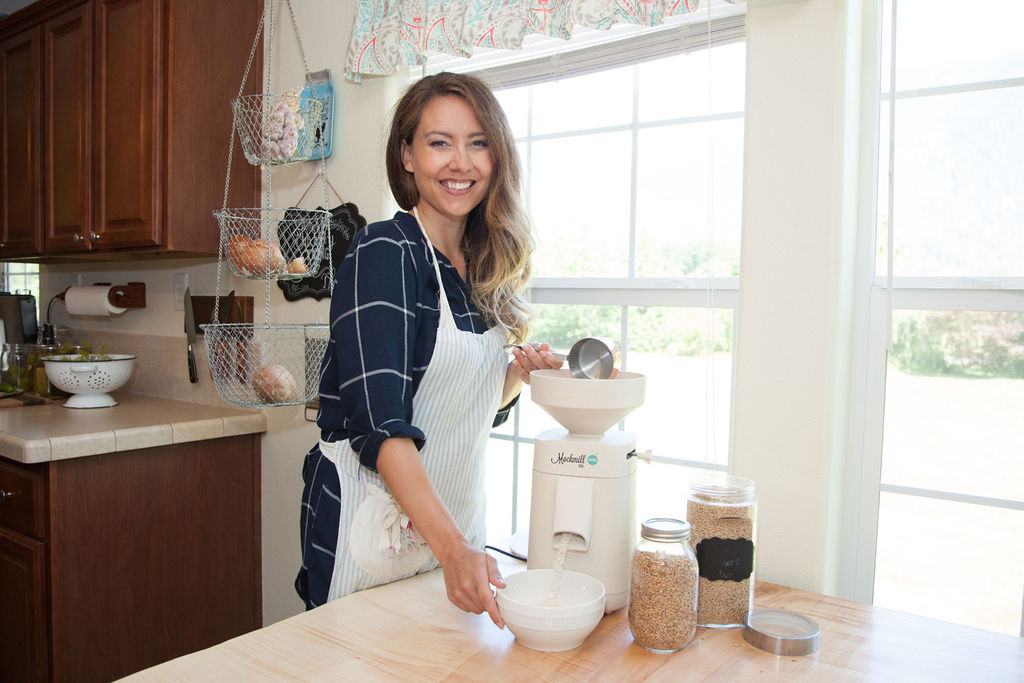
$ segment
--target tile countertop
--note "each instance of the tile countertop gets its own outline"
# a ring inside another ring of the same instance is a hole
[[[120,404],[109,408],[71,409],[56,404],[15,407],[0,410],[0,455],[17,462],[29,464],[231,436],[266,432],[267,419],[263,412],[220,406],[213,406],[139,394],[121,392],[115,395]]]

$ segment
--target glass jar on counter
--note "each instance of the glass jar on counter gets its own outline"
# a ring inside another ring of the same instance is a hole
[[[28,345],[20,343],[5,342],[0,357],[0,367],[2,371],[0,375],[0,381],[4,386],[4,394],[16,391],[31,391],[33,379],[30,371]]]
[[[641,536],[632,556],[628,623],[635,642],[645,648],[657,652],[672,652],[684,649],[692,640],[696,630],[697,617],[698,571],[697,560],[689,544],[691,529],[687,522],[670,518],[652,518],[642,523]]]
[[[50,345],[23,343],[19,344],[5,343],[0,360],[2,388],[9,392],[19,392],[34,393],[45,398],[64,397],[68,395],[52,385],[46,375],[44,357],[61,352],[57,345]]]
[[[742,627],[753,604],[755,571],[756,515],[757,500],[755,483],[751,480],[740,476],[715,474],[695,477],[691,482],[687,505],[687,518],[692,528],[690,542],[697,559],[699,570],[697,622],[699,626],[718,628]]]
[[[34,344],[26,344],[28,351],[28,363],[31,375],[31,388],[26,390],[35,393],[42,397],[64,396],[65,394],[52,386],[46,374],[44,357],[59,353],[58,345]]]

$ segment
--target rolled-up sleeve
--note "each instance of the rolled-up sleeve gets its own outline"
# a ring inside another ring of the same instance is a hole
[[[410,246],[403,233],[391,224],[376,224],[386,226],[369,232],[362,231],[339,268],[331,305],[331,346],[328,350],[337,369],[338,406],[345,417],[344,429],[362,465],[375,470],[380,447],[385,439],[393,437],[410,437],[421,449],[425,440],[423,432],[412,424],[413,376],[418,288]]]
[[[504,424],[508,419],[512,410],[517,404],[521,394],[518,394],[504,406],[499,408],[492,423],[492,428],[496,428]]]

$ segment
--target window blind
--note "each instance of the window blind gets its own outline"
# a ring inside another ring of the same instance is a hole
[[[495,89],[513,88],[556,79],[582,75],[606,69],[694,51],[745,40],[745,16],[742,3],[719,8],[718,12],[699,11],[684,17],[683,21],[656,27],[617,26],[608,31],[590,30],[574,36],[571,41],[545,37],[528,37],[521,51],[503,50],[479,51],[468,59],[448,56],[432,57],[423,68],[424,75],[447,71],[474,74],[484,79]]]

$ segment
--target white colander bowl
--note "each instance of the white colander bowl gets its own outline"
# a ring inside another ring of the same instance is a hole
[[[55,387],[72,395],[62,404],[68,408],[92,408],[116,406],[118,402],[107,393],[123,386],[131,376],[135,356],[122,354],[85,355],[69,354],[48,356],[43,358],[46,374],[49,380]]]

